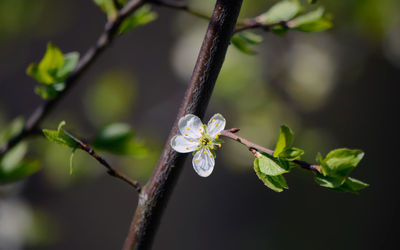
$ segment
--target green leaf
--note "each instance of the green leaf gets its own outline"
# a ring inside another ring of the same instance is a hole
[[[261,173],[271,176],[277,176],[288,172],[288,170],[280,166],[279,164],[269,157],[268,157],[264,154],[262,154],[262,155],[254,160],[254,168],[255,168],[259,169]]]
[[[25,161],[17,165],[10,171],[10,170],[6,172],[3,171],[2,166],[0,166],[0,184],[3,183],[8,183],[18,181],[30,176],[35,173],[41,169],[41,167],[38,161]]]
[[[314,179],[315,179],[315,182],[321,186],[329,188],[335,188],[339,187],[345,182],[346,178],[338,177],[325,176],[321,174],[317,173]]]
[[[241,31],[243,32],[236,33],[231,39],[232,44],[239,50],[244,53],[252,55],[256,54],[256,52],[251,49],[250,48],[251,45],[255,45],[260,43],[262,41],[262,37],[254,33],[246,31]]]
[[[64,54],[64,63],[57,73],[57,80],[60,81],[65,80],[75,68],[79,60],[79,53],[77,52],[69,52],[71,53]]]
[[[343,192],[349,192],[353,193],[358,194],[358,191],[365,188],[369,186],[370,185],[359,180],[349,177],[348,177],[342,186],[339,187],[332,190]]]
[[[317,0],[308,0],[308,3],[313,4],[317,3]]]
[[[97,149],[107,151],[115,154],[136,156],[138,157],[147,155],[147,148],[139,142],[133,140],[133,131],[128,124],[120,123],[114,123],[105,126],[99,130],[94,140],[93,144]]]
[[[258,164],[254,164],[254,169],[259,179],[268,187],[276,192],[281,192],[285,189],[289,189],[288,188],[285,178],[281,175],[275,176],[271,176],[267,175],[262,172],[261,171]]]
[[[106,13],[107,15],[108,20],[112,20],[116,18],[118,11],[115,5],[114,4],[113,0],[93,0],[95,4],[99,6],[102,10],[102,11]]]
[[[292,147],[293,148],[287,148],[282,152],[279,154],[279,158],[282,159],[284,159],[290,161],[299,160],[304,153],[305,152],[301,149]]]
[[[56,84],[41,86],[36,86],[34,92],[39,95],[42,99],[46,100],[55,98],[59,92],[60,92],[65,88],[65,84],[63,83],[54,83]]]
[[[144,5],[133,13],[130,17],[126,18],[122,23],[119,28],[119,33],[122,34],[137,27],[146,25],[147,24],[157,19],[157,17],[158,17],[156,12],[152,11],[150,5]]]
[[[360,150],[352,150],[344,148],[333,150],[328,153],[326,157],[320,162],[323,173],[325,175],[336,177],[347,177],[350,172],[354,169],[361,160],[365,154]]]
[[[331,21],[327,19],[323,18],[320,19],[309,23],[307,23],[300,25],[294,29],[304,32],[318,32],[326,30],[331,28],[333,25]]]
[[[293,133],[290,128],[289,129],[286,125],[282,125],[280,129],[280,134],[275,148],[273,156],[276,157],[277,157],[286,149],[290,147],[293,141],[293,137],[294,137]]]
[[[0,183],[7,183],[16,181],[22,179],[31,175],[36,172],[40,169],[40,164],[36,161],[22,161],[26,153],[27,149],[27,143],[20,143],[9,151],[0,161]]]
[[[6,142],[11,138],[15,136],[21,132],[23,130],[25,123],[24,119],[21,117],[16,117],[7,127],[7,128],[1,130],[0,133],[0,145],[1,145]]]
[[[279,2],[274,5],[266,12],[257,17],[257,21],[261,23],[266,25],[278,23],[282,21],[289,21],[299,13],[302,11],[302,7],[298,1],[294,0],[290,1],[291,0],[284,0]]]
[[[53,130],[43,129],[43,132],[46,138],[51,141],[58,144],[72,148],[77,148],[78,146],[78,140],[71,135],[65,132],[62,128],[66,123],[64,122],[66,121],[62,121],[59,125],[57,130]]]
[[[288,27],[292,29],[294,29],[305,32],[317,32],[322,31],[328,29],[332,27],[332,22],[325,16],[324,15],[324,9],[325,8],[321,7],[315,10],[299,16],[288,22]]]
[[[73,159],[76,149],[77,148],[73,148],[69,159],[70,175],[72,175],[73,171]]]
[[[51,84],[55,82],[57,73],[62,67],[64,64],[64,58],[62,53],[60,49],[50,42],[47,44],[47,49],[43,58],[38,65],[33,63],[34,64],[29,65],[27,70],[27,74],[35,79],[39,82],[45,84]]]

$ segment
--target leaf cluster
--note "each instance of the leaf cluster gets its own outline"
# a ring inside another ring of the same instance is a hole
[[[298,0],[281,0],[265,12],[254,18],[254,21],[262,26],[262,27],[267,28],[276,34],[282,35],[287,33],[290,30],[295,30],[303,32],[318,32],[326,30],[332,27],[332,23],[330,15],[325,14],[324,8],[322,7],[306,12],[304,6],[302,6]],[[231,40],[233,45],[242,52],[248,54],[255,54],[251,47],[261,42],[262,38],[251,32],[247,31],[241,31],[234,35]],[[311,3],[315,3],[317,1],[308,1]]]
[[[280,192],[288,188],[286,181],[283,174],[288,173],[292,167],[296,167],[304,151],[298,148],[292,147],[293,137],[293,132],[286,126],[281,126],[280,133],[273,155],[262,153],[257,153],[254,162],[254,169],[259,179],[268,187],[276,192]],[[315,180],[319,185],[336,191],[356,193],[369,185],[353,178],[349,177],[350,172],[355,168],[363,157],[364,153],[360,150],[354,150],[343,148],[332,150],[323,160],[322,155],[318,154],[318,161],[321,168],[321,172],[315,172]]]
[[[42,85],[36,87],[34,91],[44,99],[51,99],[56,97],[58,93],[62,92],[65,88],[65,80],[71,73],[75,68],[79,60],[79,53],[74,52],[63,54],[59,48],[52,43],[50,41],[47,45],[47,48],[45,54],[39,64],[32,63],[27,67],[26,73],[33,78]]]

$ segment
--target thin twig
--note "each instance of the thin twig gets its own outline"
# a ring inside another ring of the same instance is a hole
[[[73,140],[78,143],[78,147],[83,150],[85,151],[95,159],[107,169],[108,169],[107,173],[112,176],[120,179],[127,183],[133,187],[134,187],[137,192],[140,193],[142,189],[142,187],[138,181],[130,179],[128,176],[122,173],[117,170],[107,162],[104,158],[99,155],[90,147],[86,144],[80,140],[75,138],[76,137],[71,137],[75,139]],[[64,132],[68,134],[66,131]]]
[[[237,128],[232,128],[234,129],[222,130],[221,135],[236,141],[244,145],[252,152],[255,157],[257,157],[257,152],[263,152],[273,156],[274,151],[270,149],[264,147],[250,141],[242,137],[235,134],[233,134],[240,130]],[[296,160],[292,161],[294,163],[305,169],[318,172],[321,174],[322,170],[320,165],[311,164],[304,161]]]
[[[50,112],[68,91],[72,88],[83,72],[88,69],[89,66],[92,65],[96,58],[100,55],[103,50],[109,46],[118,33],[118,28],[123,20],[134,11],[143,5],[147,0],[131,0],[120,10],[119,10],[116,18],[107,22],[103,32],[100,36],[95,45],[90,48],[79,61],[75,69],[65,81],[66,87],[64,91],[60,93],[56,98],[47,101],[38,107],[36,109],[28,118],[22,131],[18,134],[11,138],[8,142],[1,146],[0,151],[0,157],[1,157],[22,140],[31,135],[33,131],[37,128],[40,123]]]
[[[243,22],[245,23],[235,28],[234,33],[237,33],[246,30],[252,29],[261,28],[265,31],[269,31],[274,27],[280,25],[278,26],[288,27],[288,23],[284,21],[280,21],[276,23],[268,24],[263,24],[258,21],[257,22],[257,18],[252,18],[254,19],[248,19]]]
[[[149,0],[149,2],[154,4],[170,8],[180,10],[182,10],[188,13],[206,20],[210,20],[210,16],[192,8],[185,2],[172,1],[168,0]]]
[[[178,133],[178,122],[180,118],[189,113],[194,114],[202,118],[205,112],[217,78],[221,69],[239,13],[242,4],[242,0],[217,0],[203,43],[200,50],[190,83],[187,89],[182,103],[158,164],[150,179],[143,189],[139,197],[139,202],[127,236],[124,245],[124,250],[138,249],[149,249],[153,239],[164,208],[180,173],[187,154],[180,154],[173,150],[170,144],[170,139]]]

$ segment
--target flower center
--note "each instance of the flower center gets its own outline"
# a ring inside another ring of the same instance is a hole
[[[202,135],[199,140],[200,144],[204,145],[202,146],[206,146],[210,144],[211,144],[212,141],[208,136]]]

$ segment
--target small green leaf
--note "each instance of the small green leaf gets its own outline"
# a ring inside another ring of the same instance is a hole
[[[254,169],[259,179],[268,187],[276,192],[281,192],[285,189],[289,189],[288,188],[285,178],[281,175],[275,176],[271,176],[267,175],[262,172],[261,171],[258,165],[259,164],[254,164]]]
[[[317,3],[317,0],[308,0],[308,3],[313,4]]]
[[[339,187],[334,189],[334,190],[342,192],[349,192],[353,193],[358,194],[358,191],[365,188],[369,186],[370,185],[359,180],[349,177],[348,177],[342,186]]]
[[[344,148],[333,150],[328,153],[326,157],[320,162],[324,175],[340,177],[347,177],[350,172],[354,169],[361,160],[365,154],[360,150],[352,150]]]
[[[277,176],[288,172],[288,170],[284,168],[282,168],[279,164],[269,157],[268,157],[264,154],[262,154],[262,155],[254,160],[254,167],[258,169],[264,174],[271,176]]]
[[[57,130],[53,130],[43,129],[43,132],[46,138],[51,141],[58,144],[72,148],[77,148],[78,146],[78,140],[63,130],[62,127],[66,124],[63,120],[59,125]]]
[[[290,161],[299,160],[304,153],[305,152],[301,149],[292,147],[293,148],[287,148],[282,152],[279,154],[279,158],[282,159],[284,159]]]
[[[122,23],[119,28],[119,33],[122,34],[137,27],[146,25],[147,24],[157,19],[157,17],[158,17],[156,12],[152,11],[150,5],[144,5],[144,6],[135,11],[131,16],[125,19]]]
[[[328,29],[332,27],[332,22],[325,16],[324,15],[324,9],[325,8],[321,7],[315,10],[299,16],[288,22],[288,26],[289,28],[298,30],[304,32],[317,32],[322,31]]]
[[[0,145],[1,145],[6,142],[11,138],[15,136],[21,132],[23,130],[25,123],[24,119],[21,117],[17,117],[5,128],[3,128],[0,132]]]
[[[113,0],[93,0],[95,4],[99,6],[102,10],[102,11],[106,13],[107,15],[108,20],[112,20],[116,18],[118,11],[115,5],[114,4]]]
[[[60,81],[65,80],[75,68],[79,60],[79,53],[77,52],[69,52],[71,53],[64,54],[64,63],[63,65],[57,73],[57,80]]]
[[[41,169],[41,167],[38,161],[24,161],[14,167],[13,169],[6,172],[3,172],[2,166],[0,164],[0,184],[4,183],[8,183],[18,181],[30,176],[35,173]]]
[[[280,130],[280,134],[275,148],[273,156],[276,157],[277,157],[286,149],[290,147],[293,141],[293,137],[294,137],[293,133],[291,130],[291,129],[284,125],[282,125]]]
[[[329,188],[335,188],[339,187],[345,182],[346,178],[338,177],[325,176],[321,174],[317,173],[315,177],[315,182],[321,186]]]
[[[9,151],[4,157],[0,159],[0,183],[7,183],[17,181],[24,178],[29,176],[36,172],[40,169],[40,164],[36,161],[22,161],[26,153],[27,149],[27,143],[20,143]]]
[[[262,41],[262,37],[254,33],[246,31],[241,31],[243,32],[236,33],[231,39],[232,44],[239,50],[244,53],[252,55],[256,54],[256,52],[251,49],[250,46],[253,45],[258,44]]]
[[[70,175],[72,175],[73,171],[73,159],[76,149],[77,148],[73,148],[69,159]]]
[[[133,140],[133,131],[128,124],[120,123],[114,123],[105,126],[99,130],[97,134],[94,139],[93,146],[100,150],[102,150],[121,155],[129,155],[138,157],[147,155],[147,148],[138,141]]]
[[[50,42],[47,46],[47,49],[43,58],[38,65],[33,63],[29,66],[27,70],[27,74],[35,79],[39,82],[45,84],[51,84],[55,82],[57,73],[62,67],[64,64],[64,58],[62,53],[59,48]]]
[[[256,18],[258,22],[259,22],[266,25],[278,23],[282,21],[289,21],[299,13],[302,11],[302,7],[298,1],[294,0],[284,0],[279,2],[274,5],[266,12],[262,14]]]

